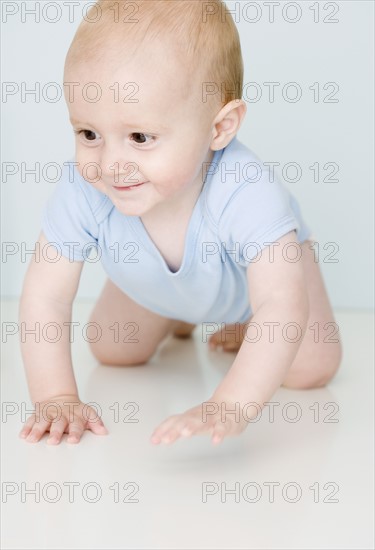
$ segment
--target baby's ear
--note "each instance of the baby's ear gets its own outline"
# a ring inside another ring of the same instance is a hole
[[[213,122],[212,134],[213,138],[211,144],[211,150],[219,150],[227,146],[229,143],[237,133],[246,114],[247,108],[246,103],[241,99],[237,99],[231,101],[224,106],[216,116]]]

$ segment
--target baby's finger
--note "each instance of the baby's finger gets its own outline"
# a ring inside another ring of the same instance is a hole
[[[181,435],[181,431],[179,429],[175,428],[171,428],[166,433],[165,432],[161,438],[161,442],[163,443],[167,443],[167,444],[175,442],[180,436]]]
[[[169,428],[170,427],[160,426],[155,430],[151,436],[151,442],[155,444],[159,444],[161,441],[163,436],[168,432]]]
[[[175,423],[177,419],[177,416],[173,416],[162,422],[154,431],[151,437],[151,442],[156,444],[160,443],[162,436],[167,433],[167,432]]]
[[[79,443],[85,429],[83,423],[78,421],[76,421],[69,424],[69,428],[67,442],[72,444],[76,444]]]
[[[48,429],[51,423],[47,420],[40,420],[39,422],[35,422],[31,430],[26,439],[27,443],[28,442],[34,443],[39,441],[44,434]]]
[[[26,438],[29,434],[35,422],[35,414],[32,414],[27,420],[24,424],[19,434],[20,437],[22,438]]]
[[[161,433],[159,437],[163,443],[172,443],[180,437],[189,436],[193,434],[197,428],[198,422],[191,419],[187,420],[182,417],[180,420],[176,420],[174,425],[171,425],[168,429]]]
[[[97,435],[104,435],[108,434],[108,431],[103,422],[100,418],[96,418],[95,420],[89,420],[87,423],[87,429],[89,429],[94,433]]]
[[[173,426],[170,427],[159,435],[159,438],[162,443],[172,443],[180,437],[189,437],[193,435],[198,435],[198,434],[207,432],[210,428],[205,424],[202,425],[202,422],[198,419],[189,419],[189,421],[182,421]]]
[[[219,444],[229,432],[229,423],[223,423],[219,421],[214,425],[212,433],[212,443],[215,444]]]
[[[187,422],[185,424],[182,428],[181,431],[181,435],[185,437],[189,437],[193,435],[197,435],[207,430],[204,423],[202,424],[202,420],[198,418],[196,419],[191,419]]]
[[[50,429],[50,436],[48,440],[47,439],[47,444],[51,444],[56,445],[60,443],[61,441],[62,436],[68,424],[68,420],[66,418],[62,417],[57,421],[52,423]]]
[[[184,437],[189,437],[194,434],[195,429],[189,424],[190,425],[185,425],[181,430],[181,436]]]

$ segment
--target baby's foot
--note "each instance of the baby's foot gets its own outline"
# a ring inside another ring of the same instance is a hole
[[[179,338],[189,338],[196,325],[194,324],[187,323],[182,321],[177,321],[175,325],[172,330],[173,335]]]
[[[208,343],[211,350],[218,348],[228,352],[237,352],[240,348],[243,340],[246,333],[246,329],[248,322],[240,324],[242,323],[229,324],[225,325],[225,327],[211,335],[209,338]]]

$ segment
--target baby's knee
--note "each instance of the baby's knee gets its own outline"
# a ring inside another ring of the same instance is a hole
[[[143,365],[147,363],[155,353],[155,350],[144,350],[139,344],[132,348],[130,345],[128,350],[121,349],[117,349],[115,344],[110,346],[98,345],[98,342],[91,342],[89,345],[92,353],[101,364],[105,366],[134,366]]]
[[[311,389],[324,387],[334,378],[341,364],[343,355],[342,344],[338,341],[329,344],[325,343],[321,353],[314,354],[310,359],[304,358],[303,362],[298,364],[294,363],[288,372],[282,385],[292,389]]]

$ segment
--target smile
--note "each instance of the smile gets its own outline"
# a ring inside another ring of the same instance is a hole
[[[137,188],[143,185],[148,182],[142,182],[142,183],[130,186],[125,187],[121,187],[113,186],[114,188],[115,189],[119,191],[129,191]]]

